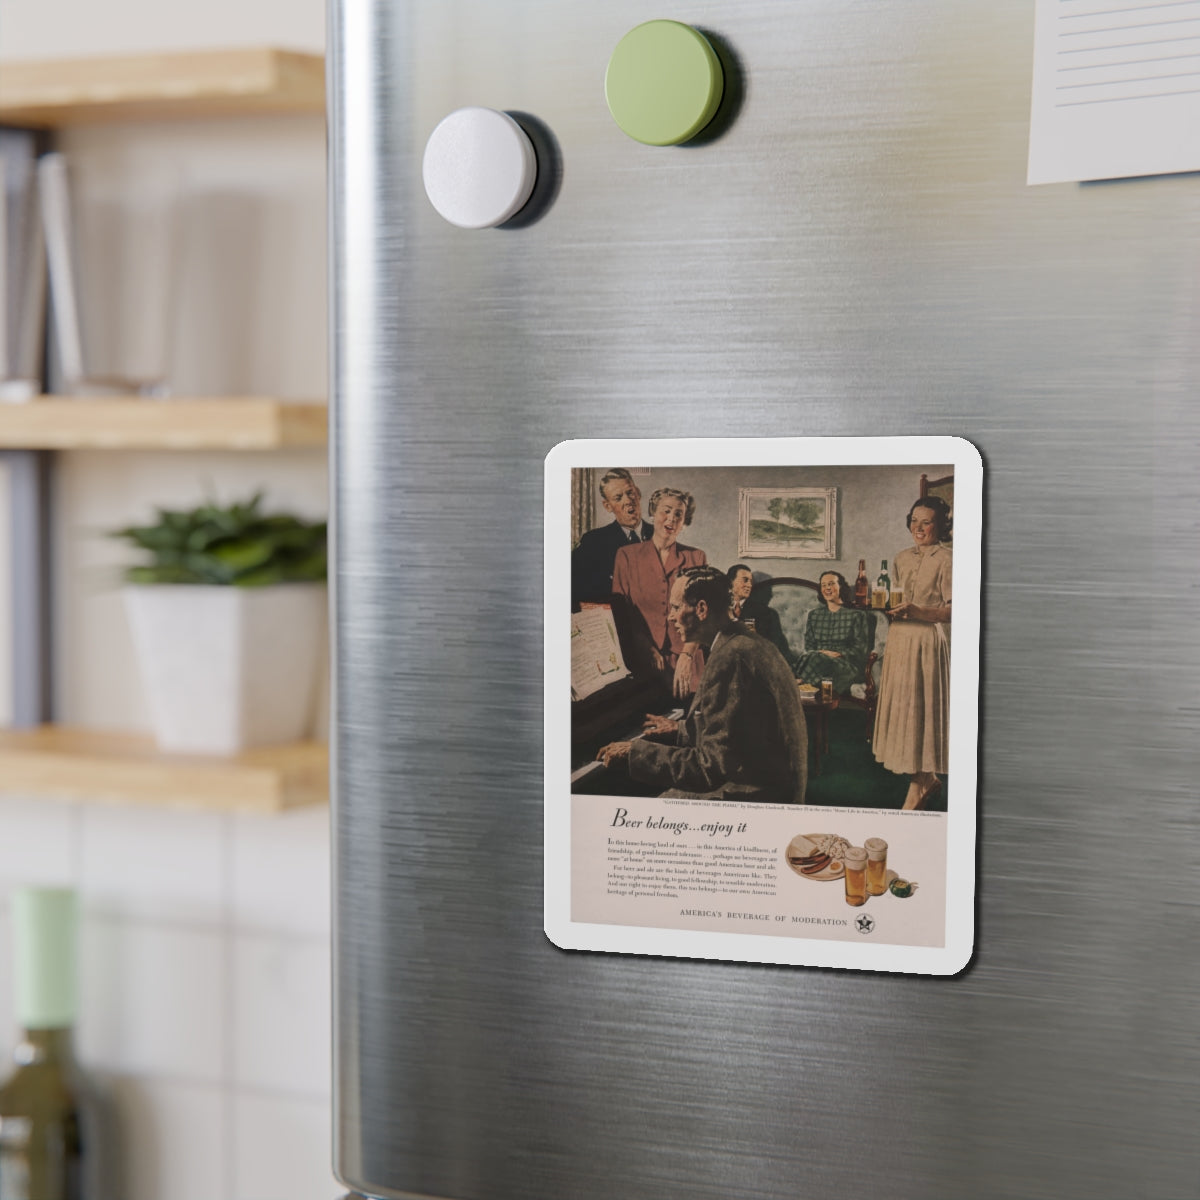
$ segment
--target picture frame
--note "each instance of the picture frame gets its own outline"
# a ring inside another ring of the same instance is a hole
[[[739,514],[738,553],[741,558],[835,559],[837,555],[837,487],[785,487],[779,488],[739,487]]]

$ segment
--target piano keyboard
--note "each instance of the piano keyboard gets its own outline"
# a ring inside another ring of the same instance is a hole
[[[583,765],[571,773],[571,783],[573,784],[604,768],[603,762],[597,759]],[[645,731],[640,728],[624,737],[611,740],[637,741],[645,737]],[[681,708],[675,708],[664,714],[669,719],[678,721],[683,718],[685,711]]]

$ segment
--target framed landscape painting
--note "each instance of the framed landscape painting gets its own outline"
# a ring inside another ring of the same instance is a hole
[[[836,487],[753,488],[739,488],[739,557],[836,559],[837,529]]]

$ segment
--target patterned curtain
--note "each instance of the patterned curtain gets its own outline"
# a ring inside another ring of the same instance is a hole
[[[571,504],[572,528],[572,549],[576,546],[583,534],[594,526],[596,517],[597,473],[594,468],[572,469]]]

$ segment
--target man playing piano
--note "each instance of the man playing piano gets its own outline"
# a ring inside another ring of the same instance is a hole
[[[664,788],[663,795],[773,803],[804,803],[807,771],[807,732],[796,682],[784,657],[773,644],[732,617],[730,582],[724,572],[708,566],[685,569],[675,580],[670,597],[670,616],[685,642],[699,642],[709,652],[704,674],[686,718],[682,722],[651,716],[646,719],[646,738],[608,743],[596,755],[606,765],[625,760],[633,780]]]
[[[613,514],[614,521],[602,527],[585,532],[573,552],[571,560],[572,586],[572,608],[577,611],[581,602],[609,603],[612,595],[612,581],[615,557],[620,547],[648,540],[653,536],[653,526],[641,518],[641,493],[626,468],[612,468],[600,480],[599,489],[604,509]]]

